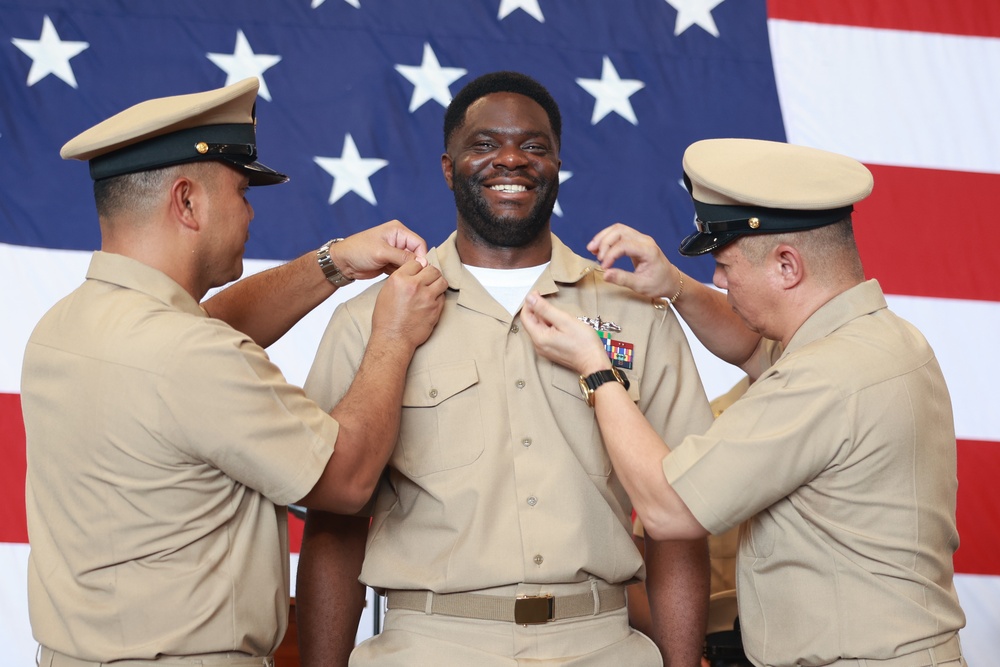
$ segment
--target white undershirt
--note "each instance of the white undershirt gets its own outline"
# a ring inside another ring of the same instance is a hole
[[[463,265],[481,284],[494,299],[503,306],[512,316],[519,310],[525,297],[549,263],[532,267],[509,269],[496,269]]]

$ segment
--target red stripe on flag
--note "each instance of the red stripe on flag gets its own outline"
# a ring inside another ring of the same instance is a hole
[[[886,29],[987,37],[1000,37],[1000,3],[992,0],[886,0],[768,0],[768,18],[796,21]]]
[[[983,267],[994,264],[993,254],[1000,245],[1000,226],[990,219],[996,207],[996,192],[1000,191],[1000,175],[869,165],[875,184],[872,195],[855,206],[854,229],[867,277],[878,279],[886,294],[977,300],[1000,301],[1000,282],[983,279]]]
[[[0,459],[3,463],[0,467],[0,542],[26,543],[28,541],[25,508],[25,476],[26,472],[25,433],[21,411],[20,395],[16,394],[0,394],[0,454]]]
[[[1000,575],[1000,560],[997,556],[996,537],[1000,532],[1000,492],[996,483],[1000,476],[1000,443],[958,440],[958,477],[957,520],[960,539],[960,547],[954,558],[956,572],[965,574]]]
[[[304,529],[304,521],[296,516],[289,512],[288,519],[288,527],[289,545],[291,553],[299,553],[301,549],[302,540]]]

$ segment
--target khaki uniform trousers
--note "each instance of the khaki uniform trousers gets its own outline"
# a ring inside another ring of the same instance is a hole
[[[443,665],[475,665],[479,667],[539,667],[545,665],[565,667],[605,667],[612,665],[635,667],[662,667],[662,657],[652,640],[629,626],[626,606],[614,611],[524,626],[510,621],[484,620],[390,608],[385,617],[383,631],[356,647],[350,658],[350,667],[439,667]],[[585,581],[581,584],[546,586],[545,590],[558,597],[592,590]],[[539,590],[525,590],[525,584],[476,592],[489,595],[538,595]]]
[[[882,660],[870,659],[844,659],[838,660],[823,667],[968,667],[961,652],[960,640],[957,634],[949,640],[935,647],[899,657]]]
[[[204,654],[185,656],[166,656],[150,660],[135,660],[129,659],[106,662],[82,660],[53,651],[43,646],[40,650],[39,657],[36,662],[39,667],[202,667],[275,667],[273,657],[252,657],[238,652]]]

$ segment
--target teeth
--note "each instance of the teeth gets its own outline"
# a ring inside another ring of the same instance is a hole
[[[495,191],[511,193],[523,192],[527,191],[527,187],[520,185],[495,185],[490,187],[490,189]]]

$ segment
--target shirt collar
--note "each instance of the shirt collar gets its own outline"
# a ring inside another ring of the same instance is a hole
[[[552,253],[549,266],[538,279],[537,287],[542,294],[548,294],[558,291],[558,284],[575,284],[591,272],[600,269],[598,263],[583,258],[576,254],[557,237],[551,233]],[[456,243],[457,231],[451,234],[443,243],[428,252],[428,262],[440,269],[450,289],[461,290],[464,274]]]
[[[799,328],[793,336],[784,352],[785,355],[812,342],[826,337],[849,322],[862,316],[871,314],[879,310],[887,308],[887,303],[878,281],[873,279],[857,285],[837,295],[812,314]]]
[[[208,316],[195,299],[177,283],[162,272],[139,261],[123,255],[99,251],[93,254],[87,273],[87,279],[100,281],[146,294],[177,310],[204,317]]]

